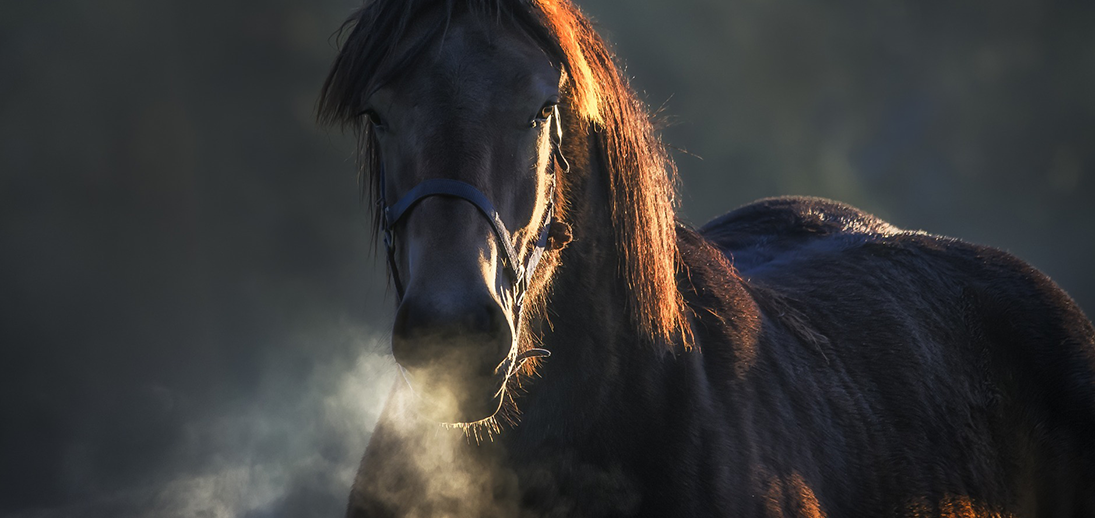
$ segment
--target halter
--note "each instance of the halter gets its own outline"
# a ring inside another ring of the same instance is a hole
[[[486,195],[469,183],[451,179],[428,179],[421,182],[404,195],[393,205],[387,205],[385,198],[385,171],[382,163],[380,168],[378,205],[382,215],[383,237],[389,268],[399,299],[404,297],[404,288],[397,269],[394,244],[394,227],[419,201],[432,196],[444,196],[462,199],[473,204],[487,220],[505,252],[502,263],[511,281],[515,302],[515,312],[519,323],[525,293],[538,264],[548,244],[550,227],[553,222],[553,212],[556,177],[555,170],[557,163],[561,163],[564,172],[569,171],[569,165],[561,152],[562,129],[557,105],[551,117],[552,123],[551,139],[552,149],[552,163],[549,168],[548,202],[538,238],[525,264],[521,265],[511,235],[500,216]]]

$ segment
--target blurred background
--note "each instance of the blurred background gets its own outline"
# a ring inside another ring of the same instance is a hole
[[[358,1],[242,0],[41,0],[0,4],[0,515],[20,517],[105,516],[338,516],[392,375],[385,334],[391,310],[381,263],[372,256],[367,208],[359,199],[350,138],[313,124],[315,97],[335,51],[332,33]],[[905,227],[1006,248],[1049,274],[1091,314],[1095,298],[1095,3],[1077,1],[983,1],[629,0],[580,0],[580,5],[597,20],[650,106],[665,106],[665,141],[690,153],[676,155],[683,179],[681,214],[694,225],[753,199],[785,193],[839,198]]]

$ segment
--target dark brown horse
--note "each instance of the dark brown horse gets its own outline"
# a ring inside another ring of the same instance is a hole
[[[399,300],[391,346],[403,374],[371,439],[351,494],[348,516],[1038,516],[1093,517],[1095,507],[1095,331],[1077,305],[1049,279],[1022,261],[995,249],[897,228],[846,205],[810,197],[761,200],[694,230],[677,223],[673,212],[673,166],[608,49],[579,11],[566,0],[374,0],[357,12],[320,98],[321,119],[357,130],[363,166]]]

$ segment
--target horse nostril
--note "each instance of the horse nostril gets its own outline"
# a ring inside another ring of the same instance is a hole
[[[509,351],[511,336],[506,316],[501,307],[492,300],[477,304],[454,304],[442,305],[407,297],[398,309],[393,327],[392,350],[397,362],[407,368],[424,367],[432,362],[444,359],[455,354],[468,356],[468,359],[480,359],[486,364],[497,365]]]

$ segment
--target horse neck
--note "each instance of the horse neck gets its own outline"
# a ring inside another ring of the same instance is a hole
[[[566,192],[569,207],[567,219],[572,228],[574,238],[562,252],[546,310],[550,324],[544,326],[543,346],[553,353],[540,367],[538,378],[533,380],[526,396],[517,401],[523,415],[519,428],[524,432],[549,429],[568,435],[579,434],[598,427],[598,423],[621,398],[621,384],[612,381],[645,369],[641,363],[657,361],[658,355],[640,345],[642,341],[627,312],[630,303],[627,282],[621,275],[611,212],[611,194],[608,175],[604,170],[596,135],[588,132],[564,149],[571,166]]]
[[[698,311],[695,319],[706,332],[695,335],[694,354],[686,353],[682,344],[659,348],[653,347],[632,322],[628,309],[632,304],[628,283],[622,276],[611,211],[613,197],[596,135],[585,132],[563,149],[572,167],[567,179],[568,216],[574,239],[563,249],[545,312],[551,322],[544,326],[543,346],[553,353],[540,367],[540,376],[530,381],[527,394],[516,402],[522,411],[520,433],[569,427],[564,433],[575,435],[591,429],[620,430],[606,420],[623,421],[632,432],[657,426],[648,416],[661,414],[671,402],[666,400],[667,386],[700,390],[705,378],[703,362],[716,361],[717,367],[732,371],[735,364],[750,356],[749,349],[757,342],[760,317],[758,306],[721,251],[693,230],[677,228],[677,242],[687,279],[680,287],[689,306],[718,309],[718,314],[736,316],[731,320],[703,318],[712,312]],[[705,360],[699,353],[701,341],[707,341],[715,355]]]

